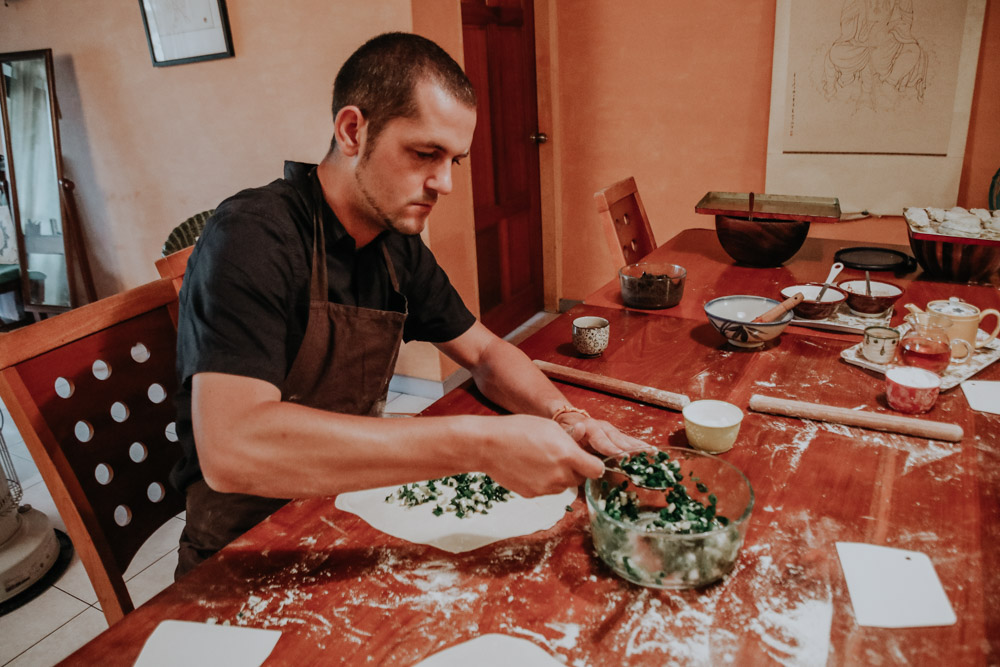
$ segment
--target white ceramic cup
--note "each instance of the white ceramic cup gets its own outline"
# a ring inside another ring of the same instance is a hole
[[[743,416],[742,410],[737,406],[727,402],[715,400],[698,400],[688,404],[682,411],[688,442],[696,449],[711,453],[720,453],[730,450],[735,443]]]
[[[889,363],[895,356],[900,338],[900,332],[896,329],[884,326],[871,326],[865,328],[861,350],[864,357],[870,361],[881,364]]]
[[[577,317],[573,322],[572,339],[574,347],[580,355],[590,357],[600,355],[608,347],[610,326],[607,319],[594,316]]]

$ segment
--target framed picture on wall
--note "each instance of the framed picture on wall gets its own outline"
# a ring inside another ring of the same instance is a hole
[[[140,7],[153,65],[159,67],[230,57],[234,54],[225,0],[139,0]]]
[[[843,211],[901,215],[905,206],[951,207],[956,204],[972,105],[986,0],[777,0],[771,103],[765,187],[768,193],[839,197]]]

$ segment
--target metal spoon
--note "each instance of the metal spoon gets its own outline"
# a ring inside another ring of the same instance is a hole
[[[840,262],[834,262],[828,275],[824,282],[824,285],[817,296],[816,301],[821,301],[826,291],[831,285],[834,279],[837,277],[844,267],[844,264]]]
[[[606,466],[604,471],[621,475],[626,478],[635,486],[642,489],[659,491],[671,488],[672,485],[654,486],[656,485],[647,485],[640,482],[639,478],[619,468],[613,468]]]

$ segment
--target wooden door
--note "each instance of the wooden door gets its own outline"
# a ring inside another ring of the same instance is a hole
[[[476,89],[478,98],[478,119],[470,158],[473,186],[481,322],[498,335],[505,335],[543,308],[542,245],[538,151],[536,140],[538,134],[532,1],[528,0],[462,0],[465,69]]]

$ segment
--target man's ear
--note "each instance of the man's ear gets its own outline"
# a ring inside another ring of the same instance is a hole
[[[367,133],[367,121],[358,107],[350,105],[340,109],[335,118],[334,127],[334,134],[337,145],[342,153],[347,156],[352,157],[359,155]]]

